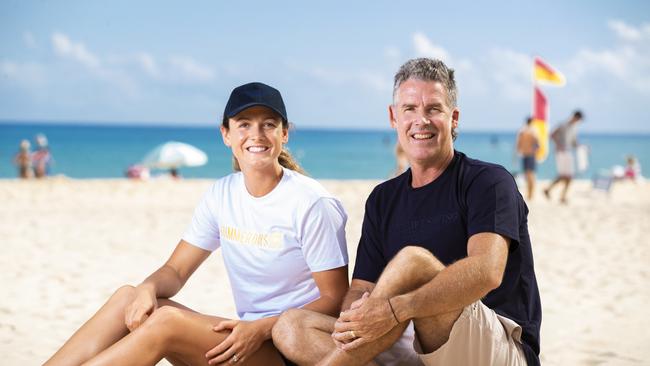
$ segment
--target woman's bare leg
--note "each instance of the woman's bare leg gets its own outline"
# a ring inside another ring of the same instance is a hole
[[[200,314],[170,300],[160,300],[158,309],[138,328],[84,364],[88,366],[93,365],[155,365],[161,358],[169,357],[176,364],[207,365],[206,353],[221,342],[228,336],[229,332],[213,332],[212,327],[225,318]],[[283,365],[283,361],[271,341],[267,341],[254,355],[247,355],[247,361],[237,365]]]
[[[123,286],[117,290],[97,312],[97,313],[78,329],[68,340],[43,366],[48,366],[79,365],[96,355],[113,344],[126,335],[129,331],[125,324],[124,315],[124,309],[133,301],[135,294],[135,288],[131,286]]]

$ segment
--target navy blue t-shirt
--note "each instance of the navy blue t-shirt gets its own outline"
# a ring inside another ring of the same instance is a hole
[[[367,200],[361,238],[358,248],[353,278],[376,283],[384,268],[394,255],[407,245],[417,245],[427,249],[444,264],[448,265],[467,256],[467,240],[474,234],[485,232],[496,233],[511,239],[508,257],[503,280],[500,286],[487,294],[481,301],[499,314],[515,321],[522,327],[523,349],[529,365],[539,365],[539,335],[541,320],[541,304],[534,269],[531,245],[527,227],[528,209],[511,174],[501,166],[471,159],[462,153],[455,151],[454,157],[445,171],[431,183],[418,188],[412,188],[410,169],[401,175],[377,186]]]

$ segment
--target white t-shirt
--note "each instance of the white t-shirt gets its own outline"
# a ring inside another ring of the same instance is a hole
[[[230,280],[239,317],[244,320],[252,320],[276,315],[289,308],[299,308],[317,299],[320,295],[311,273],[341,267],[349,263],[345,235],[347,216],[341,203],[329,193],[315,180],[288,169],[283,169],[283,176],[279,184],[269,193],[262,197],[253,197],[246,189],[242,172],[231,174],[216,181],[206,193],[195,210],[191,224],[183,236],[183,240],[211,252],[222,247],[224,261]]]

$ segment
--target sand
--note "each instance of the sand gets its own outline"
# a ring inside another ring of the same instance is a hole
[[[0,230],[3,240],[0,261],[0,281],[4,293],[0,302],[0,354],[4,365],[33,365],[41,363],[121,285],[138,283],[167,258],[189,221],[194,207],[210,182],[202,180],[136,182],[124,180],[74,180],[55,178],[43,181],[0,180]],[[530,205],[529,222],[543,307],[541,357],[543,365],[645,365],[650,359],[650,320],[646,310],[650,300],[650,209],[650,183],[637,184],[626,182],[616,183],[609,194],[592,189],[589,182],[578,182],[573,186],[570,205],[563,206],[539,196]],[[220,255],[216,252],[196,273],[175,299],[199,311],[227,317],[235,316],[229,285]],[[347,236],[352,264],[355,257],[365,199],[376,181],[323,181],[324,185],[341,199],[349,214]]]

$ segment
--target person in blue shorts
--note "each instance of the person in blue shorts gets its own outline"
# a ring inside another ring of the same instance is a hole
[[[536,131],[532,125],[533,117],[528,117],[526,121],[526,125],[518,132],[516,144],[517,152],[522,158],[522,167],[525,176],[527,187],[527,199],[531,200],[533,196],[535,184],[536,158],[535,154],[539,148],[539,138]]]

